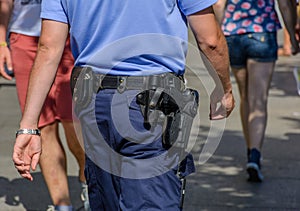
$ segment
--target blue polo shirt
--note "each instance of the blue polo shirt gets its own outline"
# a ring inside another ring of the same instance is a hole
[[[186,16],[206,8],[214,4],[217,0],[51,0],[47,1],[42,1],[42,7],[41,18],[67,23],[70,25],[71,44],[76,66],[92,66],[100,72],[104,74],[125,75],[140,75],[159,74],[165,72],[174,72],[178,74],[183,74],[185,67],[185,59],[188,41]]]

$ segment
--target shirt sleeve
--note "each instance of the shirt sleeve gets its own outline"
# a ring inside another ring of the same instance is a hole
[[[185,16],[187,16],[202,10],[211,6],[217,2],[217,0],[183,0],[179,0],[179,7]]]
[[[63,6],[63,0],[44,0],[42,1],[41,10],[41,16],[39,16],[43,19],[47,19],[62,22],[64,23],[68,23],[68,19],[65,11],[66,11]]]

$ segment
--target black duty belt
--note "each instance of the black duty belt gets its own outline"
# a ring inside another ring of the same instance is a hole
[[[109,89],[116,89],[120,92],[124,92],[126,90],[144,90],[155,89],[159,87],[166,89],[170,88],[174,88],[181,91],[184,87],[184,81],[183,76],[178,76],[172,73],[165,73],[157,75],[141,76],[121,76],[100,74],[93,72],[91,68],[87,67],[74,67],[72,75],[72,83],[77,81],[80,74],[88,74],[82,78],[94,81],[93,82],[94,86],[94,90]]]
[[[121,92],[125,90],[137,90],[142,89],[144,90],[155,89],[159,87],[164,88],[175,88],[178,90],[182,90],[183,86],[183,79],[178,77],[173,74],[169,73],[165,73],[165,74],[146,76],[119,76],[109,75],[95,74],[95,80],[96,84],[95,84],[98,89],[117,89]]]

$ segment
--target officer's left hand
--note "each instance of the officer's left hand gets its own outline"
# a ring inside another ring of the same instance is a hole
[[[31,181],[33,180],[33,178],[30,172],[30,169],[35,170],[39,161],[40,156],[42,147],[41,146],[41,137],[36,135],[22,134],[16,138],[15,146],[14,144],[13,158],[14,164],[19,173],[22,177],[27,179]]]
[[[220,91],[220,90],[215,89],[211,95],[210,100],[211,100],[210,105],[210,112],[209,116],[210,120],[218,120],[226,118],[229,116],[234,108],[235,104],[235,101],[231,90],[227,92],[222,95]]]

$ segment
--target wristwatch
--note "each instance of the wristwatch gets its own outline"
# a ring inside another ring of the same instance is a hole
[[[40,136],[41,134],[40,130],[38,129],[20,129],[16,131],[16,137],[18,137],[18,135],[25,134],[33,135],[37,135]]]

